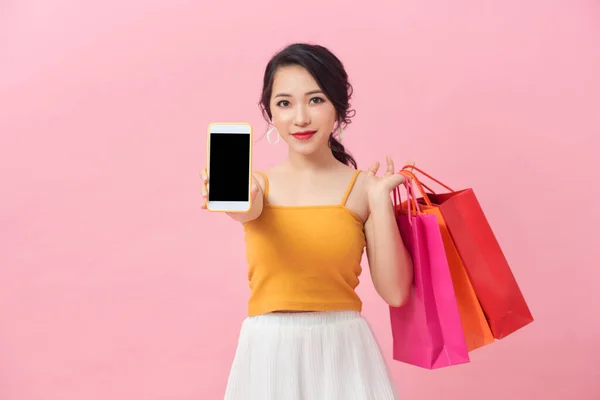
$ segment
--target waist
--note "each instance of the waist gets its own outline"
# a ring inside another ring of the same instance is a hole
[[[330,325],[358,320],[363,318],[358,310],[339,310],[337,311],[311,312],[279,313],[270,313],[254,316],[247,317],[244,323],[250,325],[256,326],[289,327],[295,327],[302,328],[309,327]]]
[[[362,307],[361,299],[355,291],[358,281],[356,275],[346,276],[333,274],[329,275],[318,275],[259,273],[252,276],[249,283],[251,293],[248,304],[248,315],[256,315],[279,311],[331,311],[348,310],[361,311]]]
[[[302,301],[294,300],[270,299],[251,299],[248,304],[248,317],[270,314],[320,314],[324,312],[341,311],[349,311],[362,312],[362,302],[356,293],[352,298],[345,299],[344,301],[323,301],[318,299],[314,299]]]

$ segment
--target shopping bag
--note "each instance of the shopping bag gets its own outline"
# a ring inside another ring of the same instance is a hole
[[[427,195],[432,204],[437,205],[440,211],[469,276],[471,282],[485,314],[493,335],[497,339],[502,339],[534,321],[533,317],[514,275],[472,188],[468,188],[456,191],[415,166],[405,166],[411,168],[449,191],[444,193],[436,193],[426,186],[430,193]]]
[[[438,206],[433,204],[430,200],[421,183],[416,176],[405,170],[402,171],[406,178],[412,180],[416,189],[415,194],[420,194],[420,209],[423,214],[435,215],[439,227],[452,280],[463,330],[465,337],[468,351],[472,351],[479,348],[494,342],[494,338],[486,318],[467,273],[461,258],[458,253]],[[409,201],[405,201],[402,208],[407,209],[410,205]]]
[[[428,369],[436,369],[466,363],[470,361],[448,264],[439,227],[436,216],[421,213],[408,180],[406,187],[413,207],[406,210],[402,208],[399,189],[395,190],[394,205],[397,222],[401,236],[413,262],[414,277],[409,298],[402,307],[389,307],[393,342],[393,360]]]

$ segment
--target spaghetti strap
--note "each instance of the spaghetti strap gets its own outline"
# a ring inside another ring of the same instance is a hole
[[[350,194],[360,173],[361,172],[363,172],[360,170],[356,170],[347,188],[341,203],[342,206],[346,206],[345,205]]]
[[[264,200],[265,202],[268,195],[269,187],[269,182],[268,178],[265,173],[259,170],[255,170],[255,172],[256,172],[262,176],[265,181],[264,196]]]

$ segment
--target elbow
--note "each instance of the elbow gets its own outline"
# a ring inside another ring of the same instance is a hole
[[[407,303],[410,296],[410,289],[406,287],[406,290],[400,290],[392,296],[388,296],[385,300],[386,302],[389,306],[397,308],[402,307]]]
[[[378,279],[374,280],[376,290],[380,295],[381,297],[389,306],[397,308],[405,306],[408,302],[411,294],[413,282],[413,267],[412,260],[408,259],[403,264],[403,268],[400,273],[392,277],[390,276],[386,277],[385,281]]]
[[[406,305],[409,300],[411,294],[412,286],[412,274],[409,275],[411,276],[405,277],[404,282],[397,286],[394,290],[389,292],[387,296],[384,297],[384,299],[389,306],[398,308]]]
[[[404,306],[408,301],[410,294],[410,287],[397,287],[399,286],[391,287],[390,286],[384,287],[378,287],[376,284],[375,288],[381,299],[387,304],[392,307],[396,307],[396,308]]]
[[[389,306],[398,308],[404,306],[409,300],[412,288],[413,278],[413,267],[412,260],[410,259],[406,261],[407,267],[406,272],[399,285],[389,298],[385,300]]]

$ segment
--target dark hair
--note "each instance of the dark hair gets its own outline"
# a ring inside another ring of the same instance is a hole
[[[313,76],[320,88],[333,104],[338,117],[337,121],[338,127],[345,128],[350,122],[355,113],[350,107],[350,101],[353,91],[346,72],[342,63],[333,53],[323,46],[300,43],[296,43],[288,46],[273,56],[266,66],[263,83],[261,99],[259,104],[266,120],[271,122],[272,116],[270,108],[270,100],[272,93],[272,88],[275,74],[278,68],[286,66],[296,65],[304,68]],[[332,132],[329,137],[329,145],[335,158],[348,166],[352,165],[356,170],[357,164],[354,158],[348,153],[340,142],[335,139]]]

